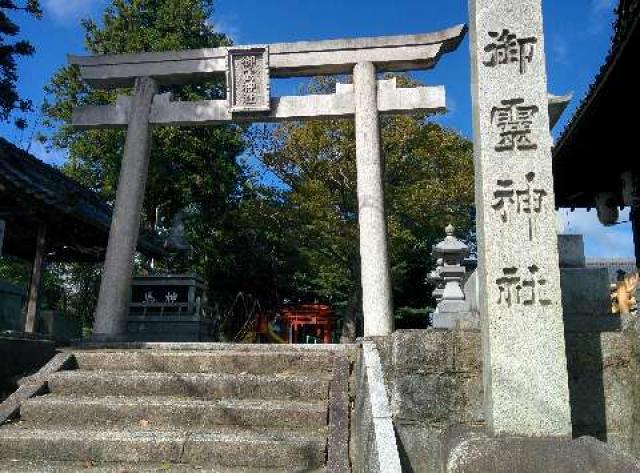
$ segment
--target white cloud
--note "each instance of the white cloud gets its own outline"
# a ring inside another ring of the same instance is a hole
[[[223,33],[225,34],[236,43],[240,42],[241,34],[240,29],[238,25],[238,19],[236,15],[232,14],[227,14],[223,15],[219,14],[214,14],[213,25],[216,32]]]
[[[45,13],[48,17],[52,17],[57,23],[66,24],[76,23],[78,20],[87,16],[94,12],[96,7],[104,4],[106,0],[44,0],[44,7]]]
[[[563,208],[559,213],[560,226],[563,233],[584,235],[585,245],[585,252],[587,257],[633,257],[634,253],[632,229],[629,220],[629,209],[621,210],[619,220],[620,224],[610,227],[603,226],[599,221],[595,210],[588,212],[583,209],[577,209],[575,213]]]
[[[569,54],[569,45],[567,39],[563,36],[558,34],[554,34],[551,38],[551,43],[552,57],[554,61],[560,64],[568,64],[570,55]]]
[[[55,166],[59,166],[64,164],[67,158],[66,152],[56,149],[50,149],[44,144],[37,140],[33,140],[29,148],[29,153],[45,163]]]
[[[617,0],[591,0],[589,33],[596,35],[602,33],[605,29],[610,27],[611,20],[609,15],[615,7]]]
[[[615,7],[616,0],[592,0],[591,11],[595,14],[601,13],[605,11],[611,10]]]

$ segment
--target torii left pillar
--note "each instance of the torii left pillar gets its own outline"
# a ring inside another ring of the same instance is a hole
[[[383,166],[381,154],[381,143],[379,121],[376,69],[372,62],[357,63],[354,69],[353,80],[354,84],[357,176],[357,189],[359,208],[360,251],[361,265],[361,279],[363,299],[364,337],[387,336],[393,332],[393,322],[387,238],[387,228],[384,201],[383,180]]]
[[[139,234],[140,221],[145,191],[151,144],[151,132],[149,119],[154,97],[158,90],[157,82],[148,76],[136,79],[132,106],[130,111],[125,148],[120,174],[107,251],[95,318],[93,338],[98,340],[123,338],[126,334],[126,320],[133,266],[133,260]]]

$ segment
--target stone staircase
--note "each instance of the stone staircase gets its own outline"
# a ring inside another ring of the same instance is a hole
[[[73,350],[75,369],[58,372],[48,377],[48,393],[28,400],[22,406],[19,419],[0,427],[0,472],[186,472],[255,473],[259,472],[296,473],[325,471],[328,452],[330,392],[336,357],[345,357],[345,350],[283,346],[210,345],[204,350],[189,346],[158,344],[157,348],[145,349]]]

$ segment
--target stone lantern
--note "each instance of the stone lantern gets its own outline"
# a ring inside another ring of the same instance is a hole
[[[469,247],[454,236],[455,229],[452,225],[448,225],[445,230],[447,236],[445,239],[433,247],[433,253],[436,258],[443,260],[443,265],[438,268],[439,276],[444,280],[444,288],[442,292],[442,299],[438,305],[438,312],[460,312],[466,310],[465,297],[462,286],[466,270],[462,263],[469,254]]]
[[[436,285],[433,295],[438,303],[432,319],[432,327],[439,329],[452,329],[457,327],[475,330],[479,328],[479,315],[476,308],[477,304],[477,295],[475,274],[471,274],[466,282],[466,269],[462,262],[469,256],[469,247],[454,236],[455,227],[450,225],[445,228],[446,238],[433,247],[433,255],[437,260],[437,268],[430,273],[427,279]],[[462,284],[470,292],[466,298]]]
[[[438,304],[442,299],[444,291],[444,280],[440,274],[440,269],[444,266],[444,261],[441,257],[436,260],[436,268],[427,275],[426,281],[434,285],[435,289],[433,290],[432,295]]]

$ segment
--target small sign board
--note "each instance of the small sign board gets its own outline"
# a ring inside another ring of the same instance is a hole
[[[227,64],[227,93],[229,105],[229,109],[232,113],[243,112],[265,112],[270,110],[269,49],[266,47],[232,48],[228,49]]]

